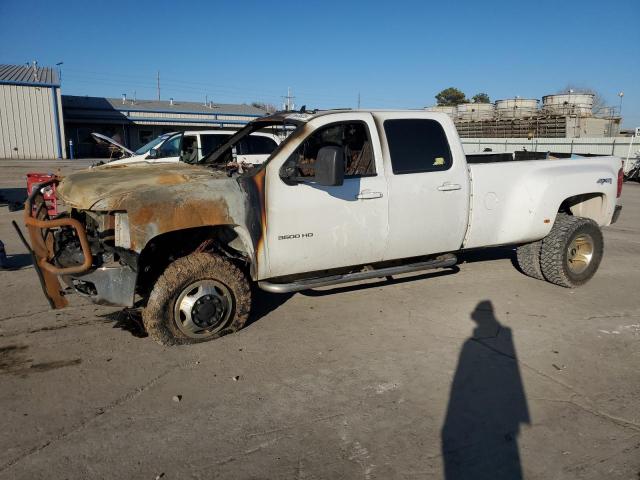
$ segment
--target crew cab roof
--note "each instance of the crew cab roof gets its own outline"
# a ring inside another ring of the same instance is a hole
[[[271,123],[280,121],[297,124],[302,124],[307,122],[314,118],[336,113],[363,112],[375,114],[380,113],[391,114],[396,113],[405,115],[409,112],[414,112],[436,117],[440,116],[438,112],[434,112],[421,109],[361,109],[357,110],[348,108],[341,108],[337,109],[318,110],[304,111],[281,111],[262,117],[257,118],[250,123]]]

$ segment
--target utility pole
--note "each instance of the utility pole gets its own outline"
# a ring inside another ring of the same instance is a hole
[[[159,102],[161,98],[160,91],[160,73],[161,72],[157,71],[157,98]]]
[[[291,95],[291,89],[292,88],[288,87],[287,92],[287,96],[283,97],[284,101],[283,106],[284,110],[289,111],[295,108],[295,104],[291,101],[296,97]]]
[[[361,99],[360,92],[358,92],[357,109],[359,110],[361,106]]]

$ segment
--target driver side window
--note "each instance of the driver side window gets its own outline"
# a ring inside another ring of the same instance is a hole
[[[328,146],[336,146],[343,149],[345,161],[345,178],[372,176],[376,174],[372,145],[367,127],[364,122],[345,122],[331,124],[320,128],[307,137],[291,156],[287,163],[295,165],[298,177],[315,177],[315,171],[314,165],[320,148]]]

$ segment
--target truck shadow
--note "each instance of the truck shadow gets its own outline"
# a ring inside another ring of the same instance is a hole
[[[478,303],[471,315],[471,320],[477,324],[472,334],[463,344],[452,383],[445,421],[441,431],[443,460],[446,480],[480,479],[495,480],[517,480],[523,477],[518,444],[518,437],[521,426],[531,422],[511,329],[503,325],[496,319],[491,301],[486,300]]]
[[[142,321],[142,309],[126,308],[125,309],[98,316],[105,323],[109,323],[114,324],[112,328],[116,328],[128,332],[135,337],[140,338],[144,338],[148,336]]]
[[[10,271],[19,270],[32,266],[31,254],[20,253],[22,254],[15,254],[11,255],[7,254],[4,268],[0,268],[0,270],[6,270]]]
[[[27,197],[27,188],[0,188],[0,207],[4,206],[8,207],[9,211],[15,211],[23,209],[24,203]]]
[[[519,271],[521,271],[517,263],[516,254],[516,249],[511,246],[507,246],[503,247],[497,247],[465,251],[458,254],[459,259],[459,263],[472,263],[486,261],[491,261],[505,259],[509,259],[514,267]]]
[[[260,289],[256,286],[252,286],[252,308],[248,319],[243,328],[246,328],[270,313],[274,311],[282,305],[292,297],[295,293],[276,294],[267,292]]]

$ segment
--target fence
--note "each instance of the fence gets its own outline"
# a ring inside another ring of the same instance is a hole
[[[461,138],[465,153],[481,152],[488,148],[497,153],[520,151],[524,150],[536,152],[549,152],[584,154],[612,155],[624,158],[628,156],[633,157],[640,154],[640,137],[602,137],[600,138],[535,138],[531,139],[523,138]]]

